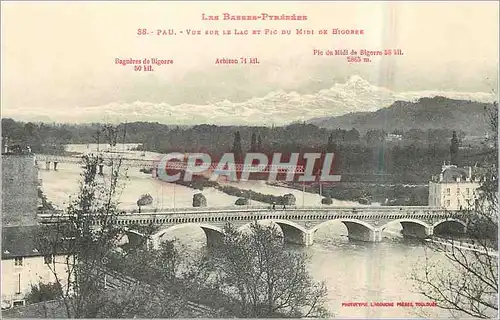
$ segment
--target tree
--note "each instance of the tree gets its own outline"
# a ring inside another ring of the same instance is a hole
[[[367,142],[367,143],[371,144],[376,143],[383,141],[384,141],[386,135],[384,131],[382,130],[368,130],[365,134],[365,138]]]
[[[327,291],[324,283],[317,283],[313,281],[307,270],[307,257],[303,254],[290,251],[284,248],[282,235],[275,226],[265,227],[255,223],[251,225],[251,233],[239,232],[230,225],[224,228],[225,234],[223,240],[214,249],[214,257],[212,261],[216,275],[215,282],[222,297],[218,299],[225,301],[225,307],[229,314],[236,317],[270,318],[275,317],[321,317],[329,315],[323,305],[325,301]]]
[[[410,129],[404,134],[404,138],[405,140],[409,140],[415,142],[421,141],[425,141],[426,137],[426,135],[424,131],[420,129]]]
[[[334,135],[335,134],[331,133],[328,138],[327,147],[327,152],[331,152],[335,151],[336,148],[334,140]]]
[[[127,231],[115,221],[119,214],[117,192],[122,176],[120,159],[109,159],[110,174],[99,175],[98,168],[101,158],[97,155],[85,155],[83,159],[83,171],[78,198],[69,205],[61,220],[57,215],[53,216],[53,224],[45,227],[39,238],[41,254],[55,258],[46,261],[55,278],[55,284],[62,289],[55,296],[62,304],[67,318],[143,317],[148,318],[167,318],[185,316],[188,309],[188,301],[192,298],[196,288],[200,288],[205,275],[197,262],[183,260],[179,250],[175,249],[172,242],[163,242],[158,250],[144,245],[158,229],[154,226],[127,225]],[[119,246],[120,241],[130,230],[139,235],[141,241],[123,247]],[[143,195],[141,206],[152,200],[149,195]],[[61,272],[60,264],[64,266],[65,272]],[[111,134],[116,137],[116,133]]]
[[[248,199],[246,198],[239,198],[235,201],[235,205],[240,205],[238,206],[244,205],[248,205]]]
[[[118,240],[123,234],[123,230],[114,222],[119,213],[117,196],[119,185],[121,161],[113,159],[109,160],[110,168],[110,173],[103,176],[99,175],[98,167],[101,162],[100,156],[90,154],[82,157],[83,166],[78,197],[70,203],[62,219],[54,216],[55,223],[44,228],[39,237],[41,251],[45,256],[56,257],[46,262],[55,277],[55,283],[62,288],[57,299],[62,301],[68,318],[95,317],[99,315],[109,294],[103,290],[103,285],[106,274],[106,263],[116,250]],[[61,263],[65,270],[61,272]]]
[[[232,151],[234,153],[235,161],[237,162],[242,159],[243,151],[242,153],[241,138],[240,133],[241,132],[237,131],[234,136],[234,139]]]
[[[461,318],[465,315],[480,318],[498,318],[498,197],[498,170],[497,166],[498,144],[494,143],[485,154],[484,162],[480,171],[475,173],[481,177],[481,185],[479,189],[479,198],[474,209],[461,212],[469,217],[469,222],[466,229],[466,235],[470,242],[468,246],[457,245],[457,241],[440,239],[440,242],[430,242],[428,248],[444,257],[450,267],[442,269],[443,264],[436,264],[427,258],[421,274],[415,272],[412,276],[418,291],[428,298],[437,302],[437,306],[451,311],[452,315]],[[498,105],[495,104],[493,110],[486,110],[490,121],[490,128],[495,136],[498,129]]]
[[[498,131],[494,129],[498,127],[498,102],[494,102],[492,107],[485,106],[485,110],[490,128],[492,128],[486,138],[484,142],[485,147],[487,152],[487,158],[489,159],[493,158],[493,160],[497,158],[498,154],[496,151],[498,150]]]
[[[150,205],[153,203],[153,199],[151,195],[149,194],[143,194],[137,201],[137,205],[139,209],[139,214],[141,211],[141,207],[145,206]]]
[[[181,246],[177,246],[174,241],[165,240],[161,243],[158,249],[147,249],[143,247],[137,247],[132,250],[128,250],[125,255],[116,255],[110,262],[110,267],[118,272],[118,280],[122,279],[126,286],[134,288],[131,290],[125,290],[121,294],[110,297],[104,307],[103,315],[116,318],[131,318],[139,316],[145,318],[169,318],[186,316],[187,306],[192,300],[196,300],[201,296],[200,289],[204,287],[208,274],[203,267],[204,260],[196,256],[189,258],[180,253],[187,250]],[[211,316],[212,310],[207,309],[203,316]],[[129,286],[132,281],[133,286]]]
[[[251,145],[250,152],[256,152],[258,149],[257,141],[257,137],[255,133],[256,132],[252,133],[251,140]]]
[[[347,131],[343,129],[337,128],[339,129],[335,129],[332,133],[334,139],[336,140],[345,141],[346,139]]]
[[[291,205],[291,206],[295,205],[296,201],[296,199],[294,195],[290,193],[283,195],[283,204],[287,205]]]
[[[68,317],[96,317],[99,312],[104,294],[101,287],[105,277],[104,263],[112,252],[116,243],[122,232],[113,221],[118,214],[117,205],[114,198],[118,179],[118,169],[112,170],[110,177],[102,177],[98,173],[99,157],[90,155],[83,157],[84,168],[78,198],[68,205],[65,220],[60,220],[54,225],[47,226],[40,237],[42,252],[46,255],[57,257],[63,252],[66,256],[63,262],[67,271],[62,275],[58,266],[61,262],[57,258],[52,260],[48,265],[55,277],[57,283],[63,290],[58,298],[63,302]],[[99,229],[95,228],[95,224],[100,225]],[[107,185],[107,178],[109,178],[109,185]]]
[[[333,202],[332,198],[328,197],[325,197],[321,199],[321,204],[324,204],[329,205],[333,204]]]
[[[360,136],[359,131],[354,128],[350,129],[352,130],[347,131],[345,136],[345,140],[348,141],[354,142],[359,141]]]
[[[192,204],[193,207],[206,207],[207,205],[207,200],[205,196],[201,193],[198,193],[193,195],[193,199]]]
[[[450,147],[450,164],[457,165],[458,165],[458,158],[459,142],[456,131],[453,131]]]
[[[111,147],[115,147],[118,141],[119,137],[119,130],[114,126],[107,124],[103,126],[103,131],[105,135],[106,139]]]
[[[62,289],[58,283],[51,283],[45,284],[40,282],[38,285],[31,285],[31,291],[27,294],[25,298],[28,303],[36,303],[44,301],[48,301],[56,299],[61,295],[61,291]]]
[[[37,126],[30,122],[29,122],[25,124],[24,129],[28,138],[31,138],[35,133],[36,127]]]

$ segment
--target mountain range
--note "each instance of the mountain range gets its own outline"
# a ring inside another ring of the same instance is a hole
[[[492,106],[492,103],[484,103],[467,100],[458,100],[438,96],[431,98],[420,98],[415,102],[401,101],[397,101],[387,108],[383,108],[373,112],[357,112],[335,117],[327,117],[311,119],[307,122],[322,127],[332,129],[339,128],[346,129],[355,128],[360,131],[366,131],[372,129],[382,129],[388,132],[395,130],[399,130],[406,131],[410,129],[419,129],[423,130],[432,129],[446,129],[459,130],[467,133],[471,135],[483,135],[489,130],[487,116],[485,109],[486,106]]]
[[[363,116],[357,113],[380,111],[377,122],[390,121],[390,117],[383,108],[396,107],[398,115],[403,115],[405,106],[411,107],[430,100],[417,100],[423,97],[433,97],[438,96],[470,102],[458,103],[464,107],[458,112],[468,114],[467,108],[475,104],[469,101],[486,102],[494,102],[497,98],[495,94],[481,92],[427,91],[397,92],[373,85],[359,76],[352,76],[344,83],[336,83],[332,87],[310,94],[300,94],[296,92],[274,91],[262,97],[255,97],[242,102],[234,102],[225,100],[204,105],[184,104],[176,105],[138,101],[130,103],[113,102],[109,104],[89,107],[53,108],[36,108],[10,109],[4,105],[2,116],[24,121],[62,122],[71,123],[106,122],[114,123],[140,121],[179,125],[210,124],[223,125],[255,125],[260,126],[283,125],[298,121],[302,122],[315,118],[310,122],[325,126],[351,125],[353,123],[362,124],[364,120],[369,125],[376,125],[366,119],[351,120],[352,113],[356,113],[356,118]],[[444,114],[451,111],[452,106],[446,106],[442,111],[435,110],[426,116],[422,114],[422,121],[427,118],[433,123],[432,114]],[[408,119],[407,123],[412,126],[412,121]],[[330,118],[344,116],[340,118]]]

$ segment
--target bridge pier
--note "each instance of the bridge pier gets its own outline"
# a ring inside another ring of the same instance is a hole
[[[157,250],[160,248],[161,240],[160,236],[156,235],[153,235],[148,239],[147,244],[147,249],[152,249]]]
[[[184,210],[155,212],[151,214],[140,214],[136,212],[130,212],[126,215],[117,216],[117,223],[127,226],[137,223],[144,225],[152,224],[164,228],[159,233],[154,235],[149,243],[154,248],[158,248],[161,241],[161,237],[168,229],[187,224],[199,226],[204,230],[207,240],[207,247],[214,247],[223,237],[222,225],[233,222],[236,226],[245,225],[254,221],[261,221],[274,222],[281,228],[285,242],[308,246],[314,244],[314,232],[324,223],[336,220],[343,223],[347,228],[349,239],[370,242],[377,242],[382,241],[382,230],[392,223],[400,223],[403,228],[403,235],[423,238],[434,234],[439,235],[443,229],[456,229],[463,232],[466,227],[467,217],[463,215],[457,215],[450,219],[450,211],[424,207],[418,210],[413,206],[405,212],[399,208],[396,212],[392,207],[381,207],[355,208],[356,210],[345,208],[339,209],[335,208],[295,208],[284,211],[270,210],[266,208],[242,208],[234,211],[234,208],[217,210],[203,208],[198,212],[192,208]],[[61,221],[59,217],[40,217],[42,223],[54,223]],[[132,236],[128,238],[130,243],[137,243]]]
[[[156,236],[152,236],[147,242],[147,249],[152,249],[156,250],[159,249],[160,245],[160,238]]]
[[[426,235],[428,236],[432,236],[434,232],[434,228],[432,226],[427,228],[426,229]]]
[[[305,233],[302,234],[304,235],[303,240],[303,244],[306,246],[310,246],[314,244],[314,232],[309,231]]]

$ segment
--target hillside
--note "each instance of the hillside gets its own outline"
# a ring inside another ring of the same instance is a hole
[[[349,129],[353,127],[360,131],[365,131],[371,129],[382,129],[388,132],[395,130],[399,130],[406,131],[410,129],[450,129],[463,131],[471,135],[484,135],[488,129],[484,111],[484,107],[492,104],[463,100],[456,100],[438,96],[432,98],[420,98],[417,102],[396,101],[389,107],[372,112],[357,112],[335,117],[314,118],[307,122],[318,126],[330,129],[338,128]]]

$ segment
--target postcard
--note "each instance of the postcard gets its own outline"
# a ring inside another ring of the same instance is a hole
[[[2,314],[7,318],[318,318],[367,319],[388,318],[477,319],[498,318],[498,92],[499,2],[452,1],[442,2],[340,2],[123,1],[33,2],[1,1],[2,220]]]

